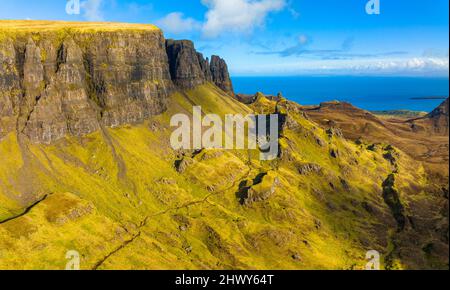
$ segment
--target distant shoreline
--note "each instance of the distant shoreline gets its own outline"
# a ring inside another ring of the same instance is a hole
[[[286,98],[304,105],[312,105],[331,100],[337,100],[349,102],[355,106],[367,110],[406,110],[430,112],[442,103],[445,96],[449,95],[448,79],[434,78],[400,78],[344,77],[280,77],[274,78],[268,77],[236,78],[232,81],[236,92],[254,95],[258,90],[268,95],[276,95],[279,91]]]

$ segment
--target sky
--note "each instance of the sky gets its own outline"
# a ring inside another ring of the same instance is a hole
[[[332,75],[422,76],[433,76],[448,77],[449,61],[449,0],[255,0],[36,0],[0,0],[0,19],[60,20],[79,21],[105,21],[155,24],[162,28],[167,38],[190,39],[194,41],[198,50],[206,56],[216,54],[226,59],[232,76]],[[66,10],[66,4],[71,1],[80,2],[80,11]]]

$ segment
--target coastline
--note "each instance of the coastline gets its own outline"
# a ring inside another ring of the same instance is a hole
[[[335,100],[350,103],[360,108],[371,111],[408,111],[429,112],[439,105],[449,95],[449,79],[442,77],[388,77],[336,76],[293,76],[283,77],[261,76],[232,77],[236,93],[249,94],[254,94],[259,91],[267,95],[277,95],[280,91],[284,97],[303,105],[317,105],[323,102]],[[435,96],[443,96],[438,98]]]

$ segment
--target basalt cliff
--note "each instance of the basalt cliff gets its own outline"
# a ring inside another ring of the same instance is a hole
[[[35,21],[0,21],[0,269],[64,269],[75,252],[79,256],[82,269],[366,269],[368,251],[379,251],[382,269],[448,269],[448,163],[448,111],[448,105],[431,113],[423,120],[408,120],[398,123],[385,120],[345,103],[333,102],[314,107],[305,107],[279,96],[267,97],[260,93],[241,102],[239,96],[235,96],[225,61],[216,55],[208,59],[196,51],[192,42],[165,39],[162,31],[155,26],[114,23],[78,23]],[[173,150],[170,144],[172,130],[170,119],[177,114],[192,115],[193,106],[201,106],[203,114],[279,115],[279,154],[275,160],[261,161],[259,149],[231,150],[204,148],[200,150]]]
[[[0,46],[0,88],[1,92],[0,105],[0,138],[14,129],[25,135],[34,142],[49,143],[60,139],[66,135],[81,136],[98,130],[103,126],[113,127],[125,124],[139,123],[166,110],[168,96],[177,89],[190,89],[208,82],[212,82],[229,94],[234,94],[226,64],[219,56],[213,56],[211,62],[196,51],[192,42],[184,41],[165,40],[161,31],[157,28],[134,25],[126,25],[119,31],[109,31],[100,27],[85,28],[76,24],[65,23],[63,27],[53,27],[48,23],[30,24],[30,30],[9,26],[7,22],[1,23],[6,26],[2,30]]]

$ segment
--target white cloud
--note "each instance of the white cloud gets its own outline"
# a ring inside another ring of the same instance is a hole
[[[206,20],[202,28],[203,34],[207,37],[216,37],[225,32],[244,32],[248,33],[252,31],[257,27],[263,26],[269,13],[279,11],[285,8],[287,4],[285,0],[202,0],[202,3],[209,8],[209,9],[206,15]]]
[[[156,21],[156,25],[160,26],[163,30],[172,33],[176,34],[193,31],[193,30],[197,30],[201,28],[201,23],[192,18],[184,18],[183,13],[178,12],[174,12],[169,14],[160,20]]]
[[[102,0],[87,0],[80,3],[82,10],[83,8],[84,17],[89,21],[102,21],[104,20],[101,9],[102,4]]]
[[[385,75],[406,76],[448,76],[449,64],[448,58],[435,58],[414,57],[410,58],[382,59],[375,60],[371,59],[345,60],[306,60],[299,61],[285,60],[281,60],[277,62],[267,63],[255,63],[236,68],[234,73],[245,75],[265,75],[269,74],[290,75],[370,75],[381,76]]]
[[[415,57],[415,58],[400,60],[381,60],[376,62],[353,66],[353,69],[360,71],[387,72],[385,73],[402,72],[416,73],[437,72],[448,71],[449,67],[449,60],[444,58],[421,58]]]

